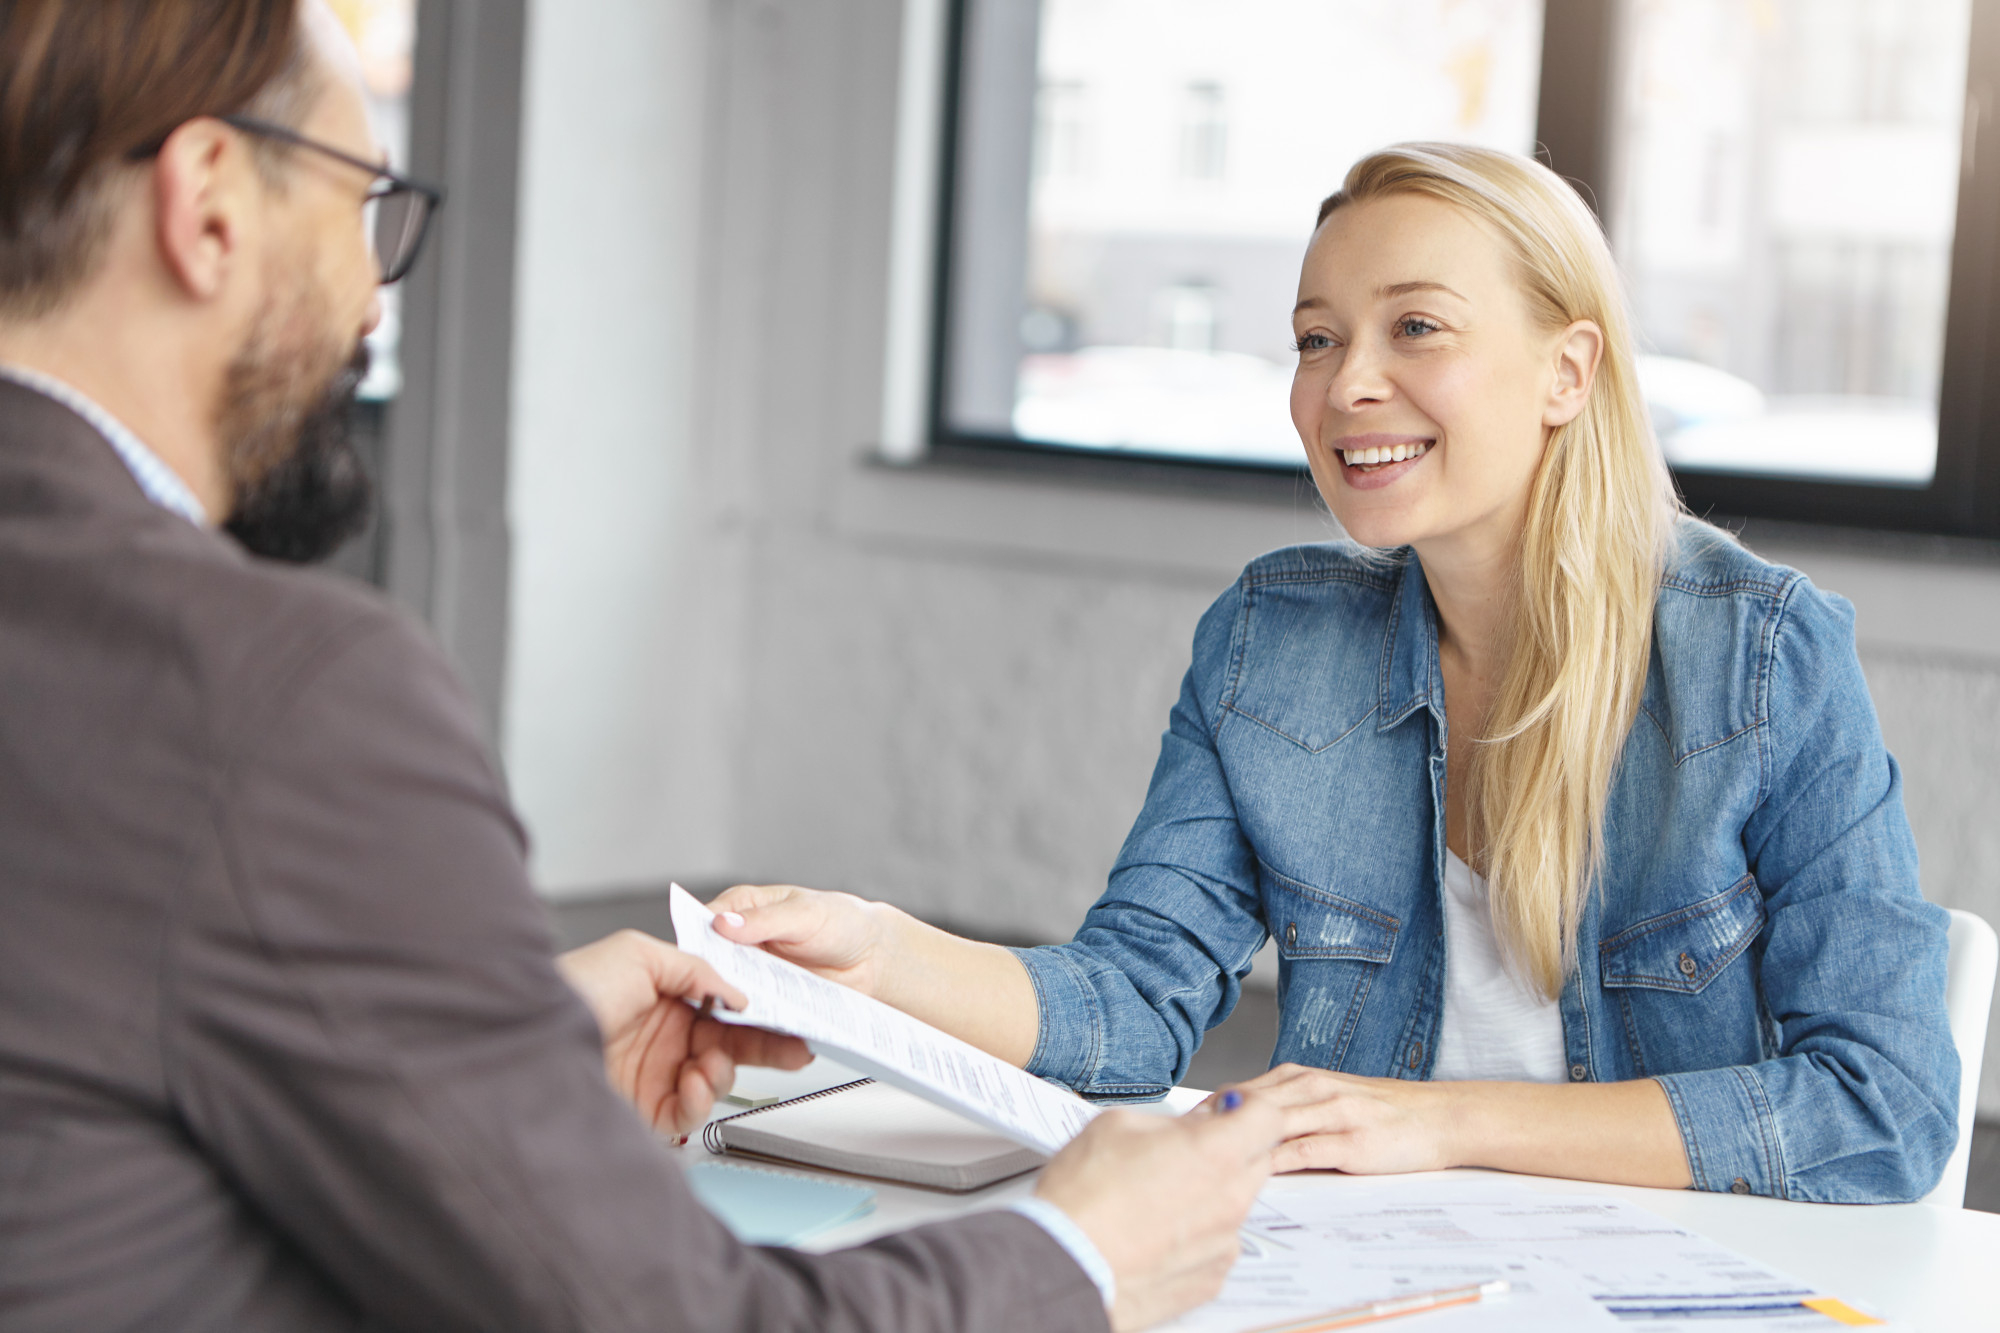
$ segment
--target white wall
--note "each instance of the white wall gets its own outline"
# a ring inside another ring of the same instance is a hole
[[[866,464],[880,421],[900,8],[895,0],[601,0],[558,7],[541,0],[531,42],[514,503],[519,559],[506,755],[553,893],[728,872],[853,889],[987,930],[1059,937],[1092,900],[1138,805],[1199,611],[1257,551],[1325,534],[1309,494],[1275,503]],[[2000,565],[1868,553],[1794,534],[1770,550],[1858,601],[1863,658],[1900,760],[1932,897],[2000,914]],[[605,205],[581,247],[564,231],[593,181]],[[1986,1111],[2000,1113],[2000,1051],[1987,1060]]]
[[[551,894],[712,872],[729,860],[726,777],[686,756],[710,740],[704,701],[730,665],[702,645],[729,582],[725,549],[705,541],[694,438],[703,343],[698,322],[710,6],[703,0],[544,1],[530,5],[524,114],[510,505],[516,562],[502,750],[535,839],[537,878]]]

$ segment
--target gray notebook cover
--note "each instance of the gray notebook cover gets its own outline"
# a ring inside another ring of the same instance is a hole
[[[865,1079],[715,1121],[704,1130],[704,1143],[711,1152],[731,1152],[948,1191],[967,1192],[1035,1168],[1046,1160],[1042,1155],[914,1095],[869,1079]]]

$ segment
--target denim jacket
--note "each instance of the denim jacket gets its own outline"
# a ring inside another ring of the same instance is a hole
[[[1648,677],[1607,805],[1604,872],[1580,919],[1577,959],[1558,999],[1572,1080],[1657,1079],[1671,1102],[1696,1188],[1824,1202],[1882,1202],[1918,1198],[1934,1185],[1955,1143],[1958,1064],[1945,1013],[1946,913],[1923,900],[1896,762],[1886,753],[1854,647],[1850,604],[1747,552],[1715,529],[1687,519],[1660,590]],[[1273,1059],[1373,1076],[1427,1079],[1435,1057],[1447,960],[1442,903],[1447,730],[1434,605],[1413,551],[1382,558],[1339,542],[1280,550],[1257,559],[1203,617],[1146,800],[1102,895],[1071,944],[1019,951],[1039,997],[1039,1038],[1028,1068],[1097,1098],[1154,1098],[1181,1078],[1205,1031],[1228,1016],[1259,947],[1276,936],[1281,1020]]]

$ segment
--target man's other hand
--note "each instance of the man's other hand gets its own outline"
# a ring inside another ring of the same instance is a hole
[[[1237,1231],[1271,1169],[1274,1150],[1285,1135],[1278,1107],[1252,1095],[1228,1111],[1204,1109],[1176,1119],[1116,1110],[1104,1113],[1045,1167],[1035,1193],[1062,1209],[1091,1239],[1114,1271],[1117,1285],[1112,1321],[1120,1331],[1146,1328],[1214,1298],[1241,1250]]]
[[[561,955],[556,961],[566,980],[592,1010],[603,1036],[607,1070],[612,1084],[654,1128],[685,1136],[703,1123],[717,1098],[730,1089],[738,1063],[797,1069],[812,1058],[803,1041],[756,1028],[726,1024],[705,1016],[697,1007],[707,1001],[740,1009],[747,999],[702,961],[642,932],[627,929]]]

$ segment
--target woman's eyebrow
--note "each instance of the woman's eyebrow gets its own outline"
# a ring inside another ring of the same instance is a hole
[[[1393,284],[1378,289],[1377,297],[1390,298],[1420,292],[1441,292],[1463,301],[1467,299],[1461,294],[1442,283],[1420,280]]]
[[[1444,284],[1426,280],[1418,280],[1392,284],[1379,288],[1376,293],[1377,299],[1390,299],[1419,292],[1439,292],[1463,301],[1468,301],[1462,294]],[[1294,315],[1307,310],[1325,308],[1328,303],[1319,296],[1302,298],[1294,307]]]

